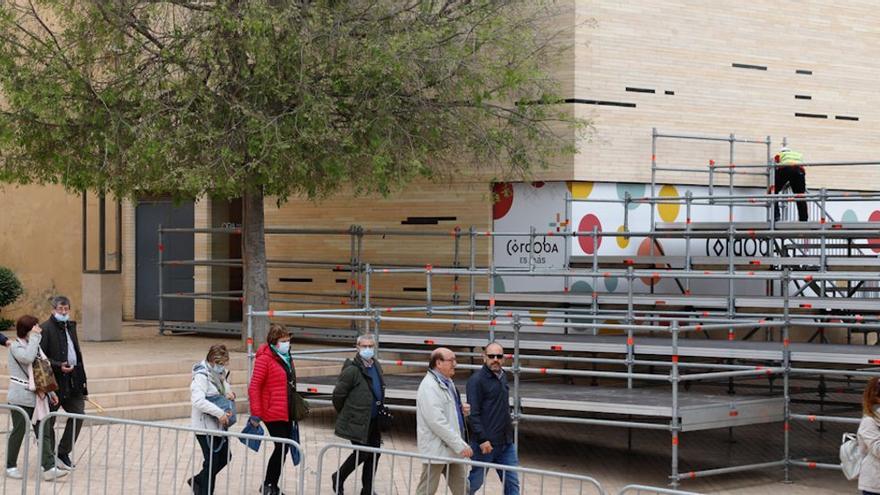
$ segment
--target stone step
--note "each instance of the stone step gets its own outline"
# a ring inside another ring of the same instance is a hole
[[[176,374],[191,374],[192,366],[198,361],[195,359],[188,360],[157,361],[142,363],[110,364],[96,364],[86,361],[88,378],[90,382],[96,379],[107,378],[114,378],[137,377]],[[234,373],[247,371],[247,358],[242,355],[233,355],[230,359],[229,369]],[[0,363],[0,375],[8,376],[9,363],[7,359]]]
[[[167,419],[176,419],[190,416],[191,408],[190,400],[191,364],[185,371],[168,374],[89,379],[90,398],[106,409],[103,415],[142,420]],[[335,375],[339,370],[338,364],[310,362],[312,366],[297,366],[297,374],[301,377]],[[239,398],[236,403],[242,402],[246,404],[246,369],[232,371],[233,389]],[[0,403],[5,403],[7,396],[6,386],[9,382],[8,376],[0,376],[0,383],[5,387],[0,390]],[[87,413],[96,413],[93,407],[87,404]],[[179,407],[175,404],[185,404],[187,407]],[[167,410],[161,409],[168,406]],[[131,413],[125,411],[131,409]]]
[[[169,366],[160,365],[147,367],[142,369],[143,375],[119,373],[114,375],[107,373],[107,367],[98,366],[94,368],[97,372],[93,374],[93,367],[88,367],[89,385],[89,393],[117,392],[183,386],[191,381],[192,362],[188,364],[185,369],[181,369],[176,363]],[[338,373],[339,366],[332,364],[309,362],[309,366],[297,364],[297,376],[320,376]],[[243,361],[240,367],[230,367],[230,378],[233,383],[246,381],[247,369]],[[9,382],[9,375],[0,369],[0,390],[5,390]],[[172,371],[168,373],[159,373],[156,371],[168,371],[170,367]]]
[[[187,387],[165,388],[120,392],[100,393],[94,393],[90,391],[90,398],[105,408],[113,408],[117,407],[168,403],[189,400],[190,396],[190,390],[188,386]],[[246,385],[233,385],[233,390],[237,396],[245,398],[247,393]],[[5,402],[7,393],[5,390],[0,393],[0,402]]]
[[[159,404],[151,404],[105,408],[104,412],[99,414],[96,409],[86,408],[86,414],[143,421],[156,421],[177,419],[190,417],[192,408],[191,403],[188,401],[183,401]],[[248,404],[246,400],[237,400],[236,403],[238,414],[243,415],[239,420],[239,425],[245,418],[248,411]]]

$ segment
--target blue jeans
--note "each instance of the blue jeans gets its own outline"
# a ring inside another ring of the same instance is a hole
[[[475,461],[498,464],[508,466],[518,466],[518,460],[514,443],[509,444],[494,446],[492,452],[488,454],[482,454],[478,445],[472,445],[474,454],[471,460]],[[520,491],[520,487],[517,473],[513,471],[496,470],[500,480],[504,482],[504,495],[519,495]],[[469,493],[473,495],[477,493],[482,493],[478,490],[482,487],[487,469],[482,467],[474,467],[471,470],[469,477]]]

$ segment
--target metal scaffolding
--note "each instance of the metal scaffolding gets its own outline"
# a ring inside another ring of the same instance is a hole
[[[294,338],[349,340],[358,333],[374,332],[384,355],[422,355],[438,345],[470,350],[495,340],[512,350],[513,416],[518,433],[520,421],[541,421],[670,431],[671,441],[670,482],[675,488],[684,479],[779,467],[788,482],[791,467],[839,468],[832,464],[797,459],[790,447],[791,422],[858,423],[855,417],[793,412],[792,379],[817,381],[820,412],[824,408],[826,380],[839,379],[850,381],[880,375],[872,347],[849,344],[851,332],[880,332],[880,258],[865,250],[875,246],[876,223],[839,221],[827,213],[829,203],[878,200],[880,193],[830,192],[824,189],[803,194],[736,193],[735,176],[766,176],[768,190],[774,175],[770,137],[761,140],[652,132],[651,195],[634,198],[627,193],[622,200],[565,198],[565,230],[559,232],[462,230],[417,232],[389,229],[266,229],[269,235],[330,235],[350,238],[350,258],[346,263],[322,262],[321,267],[347,271],[352,281],[344,306],[336,294],[309,294],[331,308],[246,311],[249,337],[253,318],[280,318],[295,323]],[[680,472],[677,454],[682,432],[782,421],[784,450],[778,459],[735,466]],[[657,165],[656,150],[659,139],[697,139],[730,143],[728,164],[708,163],[709,195],[656,196],[657,173],[680,170]],[[563,237],[566,247],[562,269],[537,268],[531,252],[525,269],[478,265],[478,243],[501,237],[527,238],[532,246],[538,237]],[[452,238],[452,262],[417,266],[371,262],[363,255],[365,238],[391,235]],[[572,205],[581,200],[619,204],[624,213],[624,229],[618,232],[576,231],[572,228]],[[597,247],[602,237],[650,239],[652,253],[641,256],[573,255],[571,246],[585,236]],[[563,278],[562,292],[496,293],[494,281],[498,276]],[[731,247],[736,241],[761,240],[770,246],[768,253],[746,257],[729,248],[725,256],[697,256],[694,241],[723,238]],[[747,386],[757,378],[768,380],[762,395],[692,402],[690,386]],[[377,277],[423,276],[425,295],[402,300],[374,289]],[[620,385],[605,388],[606,396],[575,385],[564,390],[550,386],[530,387],[522,378],[550,377],[612,381]],[[804,200],[812,205],[812,222],[775,221],[773,206]],[[734,148],[738,144],[767,146],[767,164],[735,164]],[[729,222],[691,222],[691,210],[711,205],[729,207]],[[627,212],[631,203],[651,204],[650,229],[631,231]],[[681,224],[656,222],[655,206],[669,203],[684,206],[687,220]],[[412,385],[403,378],[389,385],[389,393],[402,409],[411,409]],[[765,208],[766,222],[733,222],[734,206]],[[297,359],[335,362],[344,359],[335,355],[350,348],[297,352]],[[627,282],[626,294],[606,294],[595,290],[598,280],[615,276]],[[726,284],[726,294],[692,294],[691,281],[714,280]],[[331,379],[304,378],[299,385],[302,392],[321,395],[332,389]],[[669,255],[653,249],[657,239],[674,239],[684,243],[684,255]],[[159,273],[173,264],[236,264],[239,260],[161,260]],[[764,295],[738,296],[736,287],[744,281],[761,281]],[[423,359],[390,359],[382,362],[405,371],[426,366]],[[571,293],[569,281],[578,277],[593,280],[591,294]],[[163,229],[159,235],[177,233],[229,234],[235,229]],[[161,298],[178,297],[239,298],[240,294],[161,294]],[[808,163],[804,167],[880,165],[880,162]],[[826,332],[847,331],[847,344],[828,344]],[[678,292],[654,293],[655,281],[672,280]],[[315,267],[314,262],[270,260],[270,266]],[[809,342],[800,342],[791,334],[803,328],[815,331]],[[452,294],[438,295],[437,282],[451,278]],[[635,292],[634,280],[650,279],[649,293]],[[641,419],[633,421],[633,402],[643,401]],[[311,300],[273,298],[271,302],[309,304]],[[716,174],[729,175],[726,189],[715,184]],[[317,326],[297,325],[302,321],[325,323]],[[750,339],[763,330],[764,340]],[[477,279],[488,288],[478,292]],[[620,335],[599,335],[604,329]],[[178,329],[163,322],[162,329]],[[781,395],[774,386],[781,379]],[[272,296],[293,295],[279,291]]]

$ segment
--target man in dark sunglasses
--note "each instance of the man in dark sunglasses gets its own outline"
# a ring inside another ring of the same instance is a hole
[[[505,357],[503,346],[493,341],[484,347],[482,356],[484,365],[469,378],[467,385],[467,401],[472,406],[469,418],[471,435],[470,440],[474,453],[472,460],[509,466],[518,466],[518,461],[513,440],[513,431],[510,412],[508,379],[503,367]],[[503,495],[519,495],[520,489],[517,472],[498,469],[497,473],[504,487]],[[486,469],[474,466],[471,470],[469,477],[469,491],[471,495],[478,493],[484,482]]]

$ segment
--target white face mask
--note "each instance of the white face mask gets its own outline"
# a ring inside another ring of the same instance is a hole
[[[276,347],[277,351],[281,354],[288,354],[290,349],[290,342],[288,341],[281,341],[277,342]]]
[[[57,322],[66,322],[70,319],[68,314],[64,314],[54,313],[54,316]]]

